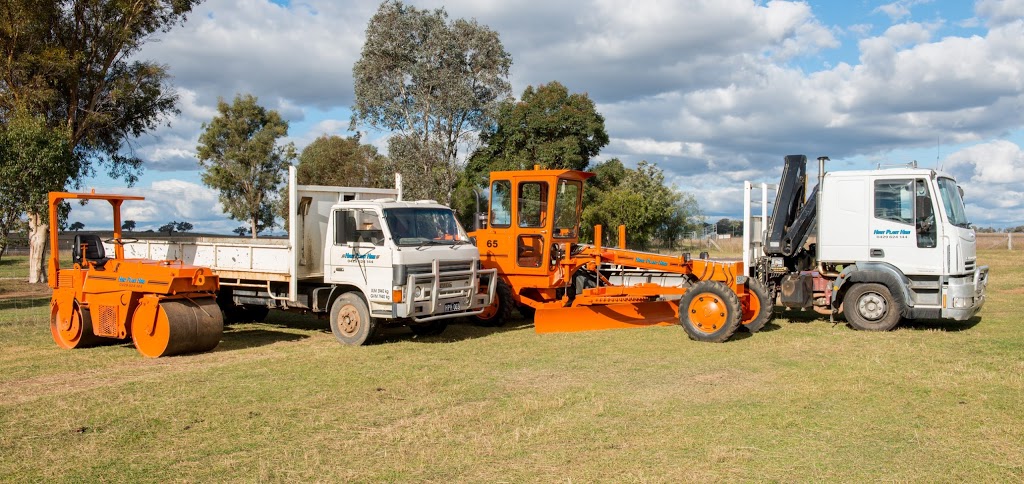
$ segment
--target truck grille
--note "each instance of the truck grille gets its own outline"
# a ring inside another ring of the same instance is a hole
[[[441,261],[439,264],[440,273],[470,270],[474,261]],[[424,264],[414,264],[405,266],[408,275],[428,274],[432,272],[432,268],[431,264],[428,263]]]
[[[976,266],[976,258],[970,258],[965,260],[965,270],[969,272],[975,270]]]

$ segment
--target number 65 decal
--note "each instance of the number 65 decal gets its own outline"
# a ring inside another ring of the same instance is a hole
[[[498,245],[498,240],[487,240],[486,243],[486,247],[491,248],[497,248],[499,244]]]

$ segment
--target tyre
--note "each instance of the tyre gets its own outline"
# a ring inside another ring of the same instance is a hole
[[[867,331],[887,331],[892,329],[900,322],[900,310],[888,288],[884,284],[870,283],[861,283],[855,285],[846,292],[843,301],[843,311],[849,325],[855,329]]]
[[[532,321],[535,315],[536,309],[526,305],[517,305],[517,310],[524,318]]]
[[[515,305],[511,289],[505,281],[498,279],[495,297],[491,305],[484,309],[483,313],[471,317],[475,325],[487,327],[498,327],[504,325],[511,317],[513,306]]]
[[[367,304],[359,294],[353,292],[349,292],[341,295],[332,302],[330,313],[330,327],[336,339],[343,345],[356,346],[365,344],[373,335],[376,329],[376,323],[370,316]]]
[[[447,327],[448,323],[447,320],[439,320],[425,323],[409,325],[409,327],[413,334],[419,337],[437,336],[443,333]]]
[[[251,306],[247,305],[241,307],[241,316],[240,321],[251,322],[261,322],[266,318],[270,310],[267,306]]]
[[[742,314],[738,297],[729,287],[722,283],[714,281],[700,281],[689,288],[680,300],[679,307],[679,313],[680,323],[690,338],[697,341],[708,342],[723,342],[733,335],[740,325]]]
[[[742,326],[751,333],[755,333],[761,329],[772,318],[774,306],[774,301],[771,300],[767,292],[758,280],[748,279],[747,287],[749,294],[749,306],[743,313],[743,317]]]

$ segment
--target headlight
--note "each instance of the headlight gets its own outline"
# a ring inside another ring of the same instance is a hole
[[[423,296],[423,288],[420,286],[415,287],[414,296],[417,300]]]

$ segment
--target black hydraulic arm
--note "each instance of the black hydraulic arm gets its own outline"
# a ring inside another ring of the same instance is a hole
[[[769,221],[764,248],[765,254],[771,256],[782,256],[789,257],[795,254],[806,242],[814,223],[816,214],[816,199],[817,185],[812,191],[809,197],[804,196],[806,181],[806,163],[807,159],[805,155],[787,155],[785,159],[783,174],[777,192],[772,215]]]

